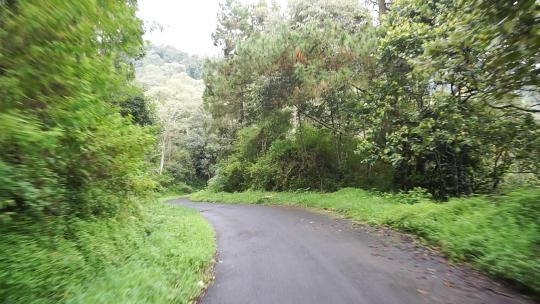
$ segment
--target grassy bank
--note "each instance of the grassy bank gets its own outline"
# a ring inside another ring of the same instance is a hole
[[[4,226],[2,233],[0,264],[0,298],[7,303],[186,303],[198,296],[209,280],[208,269],[212,264],[215,250],[215,235],[210,226],[196,211],[179,206],[167,205],[156,201],[113,219],[106,220],[86,221],[37,225],[29,221],[26,225]]]
[[[281,193],[251,191],[240,193],[215,193],[208,191],[202,191],[191,195],[191,199],[198,201],[207,201],[231,203],[261,203],[290,205],[321,209],[329,209],[360,222],[377,225],[389,225],[403,231],[419,235],[430,243],[437,246],[454,261],[466,261],[496,277],[508,279],[518,282],[536,292],[540,292],[540,189],[530,189],[495,198],[477,197],[453,199],[444,203],[433,202],[428,199],[410,199],[389,195],[379,195],[357,189],[344,189],[334,193]],[[411,204],[403,202],[416,202]]]

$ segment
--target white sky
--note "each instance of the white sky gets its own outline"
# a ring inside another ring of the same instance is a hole
[[[139,0],[138,5],[139,9],[138,16],[144,20],[147,28],[154,23],[160,24],[163,28],[162,31],[157,29],[145,34],[144,38],[155,44],[162,45],[170,45],[182,51],[192,54],[211,56],[219,54],[219,49],[213,46],[211,38],[211,34],[215,29],[220,0]],[[288,1],[284,0],[278,0],[277,3],[283,6]],[[256,0],[241,0],[245,3],[252,3]]]
[[[162,26],[162,30],[156,29],[145,34],[144,38],[158,45],[170,45],[182,51],[192,54],[208,56],[214,56],[219,54],[219,49],[213,46],[211,38],[211,33],[216,29],[217,13],[219,9],[219,3],[225,0],[139,0],[138,3],[139,10],[137,15],[145,21],[145,27],[149,29],[152,24],[158,24]],[[285,8],[288,0],[275,0],[277,4]],[[239,0],[244,3],[255,3],[260,0]],[[367,2],[366,0],[359,0],[361,4]],[[267,0],[268,4],[273,0]]]

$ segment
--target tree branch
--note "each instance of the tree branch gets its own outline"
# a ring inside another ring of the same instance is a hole
[[[495,109],[506,109],[510,108],[515,109],[526,112],[533,113],[540,113],[540,109],[534,109],[526,108],[518,106],[511,104],[504,105],[498,106],[487,103],[488,106]]]
[[[303,111],[300,111],[302,114],[319,124],[335,132],[342,134],[344,132],[340,130],[333,127],[327,123],[315,117],[310,115]]]

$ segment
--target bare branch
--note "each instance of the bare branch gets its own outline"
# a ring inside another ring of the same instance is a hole
[[[540,109],[534,109],[526,108],[518,106],[511,104],[509,104],[498,106],[487,103],[488,106],[495,109],[506,109],[510,108],[515,109],[526,112],[533,113],[540,113]]]

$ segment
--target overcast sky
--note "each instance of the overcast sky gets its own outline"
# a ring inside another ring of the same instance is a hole
[[[211,34],[214,30],[216,26],[216,18],[219,7],[220,0],[138,0],[139,11],[137,15],[144,20],[147,27],[155,22],[159,24],[163,27],[163,31],[158,29],[145,34],[145,39],[150,41],[155,44],[159,44],[170,45],[188,53],[211,56],[219,53],[218,49],[214,47],[211,38]],[[286,0],[279,0],[276,2],[282,5],[286,3]],[[250,3],[255,2],[255,0],[241,0],[245,3]]]
[[[162,30],[158,29],[145,33],[145,39],[159,45],[170,45],[180,50],[188,53],[209,56],[219,55],[219,49],[213,46],[211,38],[211,34],[216,28],[217,13],[219,9],[219,3],[225,0],[138,0],[139,11],[138,14],[145,22],[147,29],[153,24],[161,24]],[[280,6],[285,7],[288,0],[275,0]],[[239,0],[244,3],[254,3],[260,0]],[[366,3],[366,0],[359,0],[360,3]],[[271,0],[266,0],[269,4]],[[373,10],[372,14],[377,14]]]

